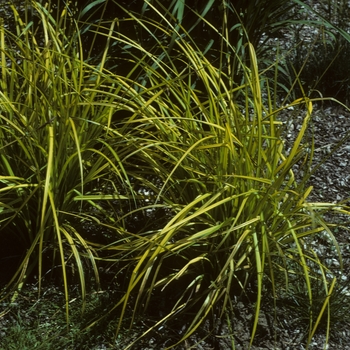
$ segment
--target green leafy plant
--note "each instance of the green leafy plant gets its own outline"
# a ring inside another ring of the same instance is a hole
[[[218,67],[210,61],[184,28],[164,28],[156,21],[144,21],[128,12],[129,17],[151,34],[156,30],[162,30],[169,37],[178,32],[171,55],[167,56],[167,48],[159,41],[156,47],[164,49],[163,54],[153,54],[123,33],[112,34],[111,38],[124,48],[125,57],[133,62],[138,73],[138,79],[124,78],[122,86],[125,103],[119,107],[133,114],[124,124],[125,129],[138,130],[130,157],[138,159],[137,164],[146,164],[143,169],[147,176],[142,180],[142,172],[133,174],[155,193],[149,198],[150,204],[139,211],[166,204],[174,215],[162,228],[135,233],[125,232],[125,239],[113,246],[113,256],[119,261],[127,262],[130,270],[127,288],[124,295],[112,310],[121,310],[117,334],[121,331],[124,318],[130,319],[130,327],[142,312],[153,305],[152,300],[166,299],[165,313],[143,336],[165,323],[193,312],[184,335],[178,340],[177,345],[195,332],[212,310],[220,306],[222,316],[227,308],[234,308],[231,297],[236,290],[245,291],[250,283],[254,289],[256,310],[252,327],[251,345],[256,331],[263,292],[267,285],[276,299],[279,286],[276,277],[282,273],[287,290],[292,274],[300,274],[304,280],[305,292],[309,305],[313,304],[313,280],[322,280],[326,295],[332,291],[336,279],[329,280],[329,270],[318,258],[317,253],[307,244],[312,237],[323,231],[327,232],[338,252],[337,258],[341,259],[337,243],[322,216],[325,211],[343,211],[343,207],[329,203],[313,203],[306,200],[313,188],[305,186],[309,173],[297,181],[292,168],[297,163],[307,168],[312,156],[312,144],[309,152],[302,144],[312,113],[312,100],[304,96],[281,108],[274,103],[268,83],[259,73],[258,62],[253,45],[249,42],[246,48],[249,52],[251,65],[247,67],[226,36],[217,31],[222,46]],[[305,117],[299,133],[290,150],[286,151],[281,133],[283,128],[277,114],[291,107],[303,109]],[[309,342],[312,337],[324,312],[329,312],[327,297],[318,315],[309,314]],[[243,85],[236,86],[230,63],[239,59],[244,75]],[[100,27],[101,33],[107,36],[107,30]],[[132,318],[127,317],[131,307]],[[170,292],[177,289],[178,294]]]
[[[51,14],[51,8],[32,1],[32,11],[26,10],[26,20],[31,13],[36,21],[24,22],[14,6],[12,7],[16,30],[15,34],[6,30],[2,21],[0,28],[1,58],[0,128],[0,203],[1,236],[19,237],[24,251],[20,265],[5,289],[21,287],[27,276],[37,269],[39,288],[44,273],[56,265],[60,266],[66,295],[68,319],[68,290],[69,280],[67,268],[72,264],[80,282],[83,301],[86,293],[85,261],[90,261],[95,281],[99,286],[99,275],[95,260],[96,252],[86,241],[87,237],[76,229],[76,222],[114,222],[112,218],[95,200],[104,198],[102,189],[113,182],[108,194],[114,198],[121,198],[117,187],[123,188],[124,194],[132,193],[127,176],[119,157],[127,148],[123,146],[123,136],[110,125],[115,105],[115,88],[103,71],[108,47],[97,67],[84,61],[79,29],[71,17],[70,9],[66,6],[59,10],[55,19]],[[109,138],[118,139],[121,147],[112,148],[108,142]],[[93,199],[85,197],[92,194],[96,195]]]

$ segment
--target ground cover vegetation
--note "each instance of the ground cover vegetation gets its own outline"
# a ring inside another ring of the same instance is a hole
[[[271,296],[276,310],[279,300],[295,300],[302,295],[306,331],[303,345],[307,347],[321,325],[327,342],[334,323],[332,297],[343,298],[340,287],[342,258],[333,230],[338,227],[324,219],[331,213],[350,214],[345,202],[310,202],[313,149],[310,128],[314,104],[328,99],[313,95],[313,90],[304,88],[302,68],[311,64],[312,48],[300,67],[288,60],[288,51],[295,53],[302,44],[294,40],[295,47],[280,51],[278,45],[271,49],[271,41],[296,26],[307,26],[326,32],[328,45],[338,45],[337,35],[348,46],[347,30],[323,17],[307,22],[301,15],[312,9],[298,1],[269,1],[247,2],[206,1],[193,6],[184,1],[145,1],[137,8],[124,1],[94,1],[80,8],[68,3],[26,1],[23,6],[10,5],[13,21],[10,28],[2,19],[0,26],[1,77],[0,106],[0,247],[2,263],[6,268],[1,270],[3,319],[20,311],[25,297],[37,305],[32,292],[26,297],[29,287],[35,285],[38,301],[50,292],[50,282],[61,288],[65,312],[53,331],[40,338],[33,332],[27,332],[21,348],[52,348],[60,342],[62,348],[92,348],[91,338],[115,348],[132,349],[166,327],[179,330],[164,342],[164,349],[182,346],[207,321],[235,315],[236,299],[251,304],[254,312],[249,331],[251,346],[259,329],[259,313],[266,295]],[[291,110],[303,115],[302,123],[293,143],[286,147],[283,136],[284,126],[279,116]],[[17,325],[4,330],[0,339],[2,348],[16,348],[22,324],[19,315]],[[335,271],[311,244],[318,236],[332,248],[333,256],[340,264]],[[43,316],[37,327],[53,323],[52,317]],[[235,330],[232,323],[232,333],[225,335],[235,349]],[[52,297],[52,313],[63,313]],[[129,337],[126,328],[140,330]],[[100,329],[107,329],[103,339]]]

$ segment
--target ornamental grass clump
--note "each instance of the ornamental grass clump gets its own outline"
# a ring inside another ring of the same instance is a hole
[[[148,309],[158,308],[154,324],[141,337],[171,321],[187,319],[186,329],[176,343],[181,343],[194,332],[211,312],[223,315],[227,309],[234,309],[233,296],[251,289],[254,296],[255,312],[251,334],[251,345],[256,332],[263,293],[268,290],[275,300],[281,296],[279,292],[281,287],[288,289],[295,276],[302,276],[307,301],[312,311],[314,280],[321,280],[326,295],[330,295],[336,282],[334,275],[321,261],[308,242],[321,232],[326,232],[336,249],[336,258],[341,260],[337,243],[322,216],[325,211],[346,211],[340,206],[329,203],[314,203],[307,200],[313,188],[306,185],[312,158],[312,145],[307,148],[303,146],[303,139],[312,116],[313,102],[304,95],[283,107],[276,106],[269,82],[259,73],[258,62],[253,45],[247,44],[250,66],[245,64],[228,39],[228,32],[224,16],[222,33],[216,30],[221,49],[213,62],[207,58],[211,47],[199,48],[183,26],[162,27],[159,21],[141,19],[126,11],[129,17],[123,20],[133,20],[152,36],[153,31],[162,31],[169,40],[177,33],[170,55],[163,42],[153,35],[155,52],[146,49],[122,32],[110,33],[107,28],[100,27],[101,33],[123,48],[123,58],[135,64],[132,74],[139,72],[136,79],[124,78],[120,92],[124,99],[118,112],[127,111],[133,115],[122,123],[125,130],[137,130],[130,155],[139,164],[145,164],[145,183],[149,183],[149,177],[159,180],[157,186],[153,186],[149,207],[166,204],[173,216],[162,228],[136,234],[125,232],[125,237],[112,247],[115,260],[126,262],[130,269],[127,288],[124,295],[111,311],[118,310],[119,321],[117,335],[121,332],[124,319],[132,326],[139,316]],[[280,113],[293,107],[301,110],[304,116],[300,130],[290,150],[286,150],[282,135],[283,125],[278,118]],[[322,316],[330,311],[327,296],[318,314],[309,313],[308,342],[312,339]],[[231,63],[238,59],[244,73],[243,83],[237,86]],[[305,175],[296,177],[292,168],[296,163],[305,170]],[[142,182],[142,170],[137,175]]]
[[[76,22],[72,20],[70,9],[66,6],[57,11],[57,19],[51,12],[51,8],[31,0],[22,19],[16,8],[12,6],[16,32],[9,32],[2,21],[0,27],[1,75],[0,110],[0,203],[1,241],[10,245],[14,241],[19,242],[18,253],[19,259],[18,267],[6,284],[5,295],[12,294],[12,302],[17,297],[15,291],[21,287],[27,276],[36,275],[40,286],[45,274],[53,270],[60,270],[66,296],[67,318],[69,298],[68,294],[69,284],[73,282],[71,273],[67,271],[68,267],[74,270],[80,284],[83,303],[85,299],[87,270],[91,270],[95,283],[99,286],[99,275],[95,259],[97,246],[93,247],[87,243],[85,232],[78,231],[75,224],[83,222],[96,223],[104,222],[113,223],[114,219],[94,200],[103,198],[103,188],[108,185],[110,197],[116,194],[116,186],[123,188],[125,200],[131,190],[127,175],[119,158],[128,148],[123,146],[123,136],[110,126],[115,88],[103,71],[106,52],[97,66],[90,65],[84,61],[79,29]],[[118,140],[122,148],[111,147],[107,140],[112,137]],[[86,198],[93,193],[95,198]],[[28,20],[29,16],[34,16],[32,21]],[[113,177],[113,186],[109,185]]]

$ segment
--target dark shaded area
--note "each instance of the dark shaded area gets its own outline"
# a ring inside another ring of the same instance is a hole
[[[19,237],[15,235],[13,231],[9,230],[2,230],[0,236],[0,288],[6,285],[14,275],[23,260],[26,248],[23,242]]]
[[[317,43],[311,47],[311,52],[309,47],[303,46],[298,50],[297,55],[291,63],[294,65],[296,72],[301,72],[299,77],[306,91],[315,91],[311,93],[311,97],[332,97],[348,105],[350,94],[350,42],[344,40],[343,38],[338,36],[338,39],[332,44],[327,44]],[[305,63],[305,59],[310,53],[310,56]],[[301,94],[300,89],[298,94]]]

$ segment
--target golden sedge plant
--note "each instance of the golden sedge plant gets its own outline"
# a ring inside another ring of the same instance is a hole
[[[97,223],[114,221],[94,199],[104,200],[103,187],[109,185],[109,196],[121,199],[116,190],[119,183],[124,190],[124,199],[128,200],[128,193],[132,193],[127,176],[119,157],[128,150],[123,143],[123,136],[110,126],[115,95],[109,92],[118,90],[103,72],[106,52],[97,66],[85,63],[79,28],[73,19],[70,9],[66,6],[56,9],[57,17],[52,14],[50,5],[31,1],[26,4],[25,18],[21,17],[15,6],[12,6],[15,33],[7,30],[2,19],[0,27],[1,79],[0,104],[0,211],[1,235],[11,237],[22,244],[22,256],[17,270],[5,286],[4,296],[10,295],[13,301],[27,276],[35,274],[38,278],[40,294],[42,277],[51,269],[60,267],[66,298],[67,318],[68,322],[69,283],[68,266],[72,266],[80,284],[84,307],[86,288],[86,269],[92,269],[95,282],[99,285],[99,275],[95,259],[97,252],[86,242],[86,235],[77,229],[84,222]],[[107,140],[119,140],[120,148],[112,148]],[[96,197],[88,198],[93,193]]]
[[[303,276],[306,296],[311,307],[313,303],[313,280],[322,280],[326,295],[330,295],[337,281],[308,243],[317,233],[326,232],[338,252],[336,258],[341,259],[336,240],[323,217],[325,211],[347,212],[345,207],[330,203],[315,203],[307,201],[312,188],[306,186],[307,174],[297,181],[292,167],[297,163],[307,168],[310,164],[312,153],[304,147],[302,142],[312,116],[313,104],[305,95],[286,106],[278,107],[274,101],[268,81],[260,74],[254,48],[249,42],[246,47],[251,65],[246,65],[229,41],[225,14],[222,33],[213,27],[221,41],[221,48],[214,61],[208,59],[210,44],[205,48],[199,48],[183,26],[173,24],[148,2],[147,3],[160,17],[159,21],[142,19],[125,10],[127,17],[117,23],[122,27],[122,21],[133,21],[154,39],[154,45],[147,49],[121,31],[111,32],[109,27],[99,26],[100,33],[122,48],[123,59],[133,63],[133,70],[125,77],[120,77],[120,93],[123,97],[123,103],[118,105],[118,113],[128,112],[130,116],[122,121],[124,130],[134,130],[132,152],[124,158],[137,160],[132,172],[153,195],[148,197],[148,205],[137,210],[144,211],[161,206],[167,207],[172,216],[161,228],[141,230],[137,233],[124,231],[124,239],[110,246],[115,260],[128,265],[128,286],[120,300],[110,312],[118,310],[119,320],[117,335],[121,332],[124,319],[132,326],[139,316],[149,308],[160,307],[159,300],[166,299],[166,311],[141,337],[146,335],[170,320],[189,319],[185,333],[178,339],[177,345],[196,331],[210,313],[219,308],[221,317],[229,309],[234,309],[233,296],[238,291],[246,291],[250,284],[255,296],[255,314],[252,326],[251,345],[256,332],[263,293],[267,289],[276,300],[282,287],[287,290],[294,276]],[[283,125],[277,116],[288,107],[300,108],[304,115],[303,123],[291,149],[287,153],[282,135]],[[312,338],[324,313],[330,313],[327,297],[318,315],[310,313],[308,341]],[[235,84],[235,73],[230,68],[233,60],[238,60],[244,73],[243,85]],[[151,34],[160,32],[174,44],[170,52],[160,39]],[[199,19],[210,25],[200,14]],[[285,279],[281,288],[281,275]],[[139,339],[127,347],[131,348]]]

